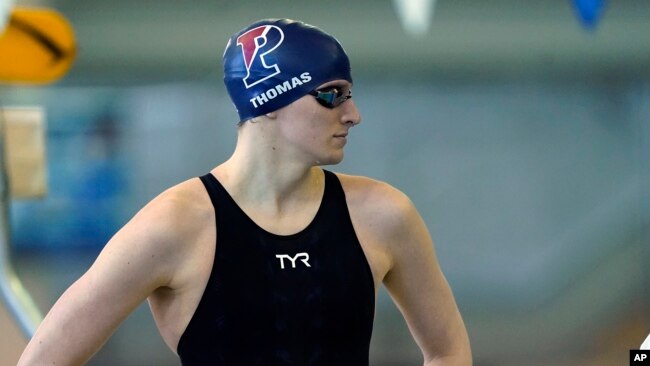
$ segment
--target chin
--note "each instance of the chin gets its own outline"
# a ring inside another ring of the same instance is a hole
[[[316,165],[335,165],[341,163],[344,157],[343,151],[340,151],[340,153],[334,154],[331,155],[326,157],[322,157],[316,160]]]

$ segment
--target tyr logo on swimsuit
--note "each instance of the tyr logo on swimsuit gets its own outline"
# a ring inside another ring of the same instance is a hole
[[[296,268],[296,263],[295,263],[298,258],[302,257],[301,261],[305,264],[306,267],[311,267],[311,266],[308,262],[309,258],[309,254],[305,252],[301,253],[298,253],[293,257],[287,254],[280,254],[276,255],[276,258],[280,259],[280,261],[281,269],[285,269],[285,264],[284,259],[289,259],[291,262],[292,268]]]

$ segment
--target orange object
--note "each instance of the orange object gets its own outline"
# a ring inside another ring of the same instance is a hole
[[[76,55],[76,48],[74,35],[72,27],[62,15],[54,10],[37,8],[13,7],[4,32],[0,31],[0,83],[26,83],[44,84],[55,81],[62,77],[70,68]]]

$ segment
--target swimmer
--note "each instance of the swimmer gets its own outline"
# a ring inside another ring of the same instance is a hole
[[[472,364],[468,335],[451,290],[439,266],[430,234],[410,198],[392,186],[370,178],[334,173],[321,167],[342,162],[349,132],[362,121],[352,94],[353,82],[348,56],[335,38],[316,27],[288,19],[266,19],[253,24],[231,36],[224,52],[224,82],[239,115],[237,144],[231,157],[204,175],[175,185],[151,201],[109,241],[89,270],[66,291],[48,313],[22,355],[19,365],[76,365],[86,363],[133,310],[147,299],[162,337],[184,365],[248,366],[253,365],[368,366],[377,289],[383,284],[398,307],[422,353],[425,366]]]

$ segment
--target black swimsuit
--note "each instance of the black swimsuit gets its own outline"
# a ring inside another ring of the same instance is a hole
[[[352,226],[342,186],[334,173],[325,170],[325,190],[319,210],[311,223],[299,233],[283,236],[270,233],[259,227],[244,213],[214,176],[210,174],[200,177],[210,196],[215,209],[217,228],[217,245],[212,271],[202,298],[188,326],[180,340],[177,351],[183,365],[246,366],[315,365],[322,366],[367,366],[374,314],[375,298],[373,279],[370,268]]]

